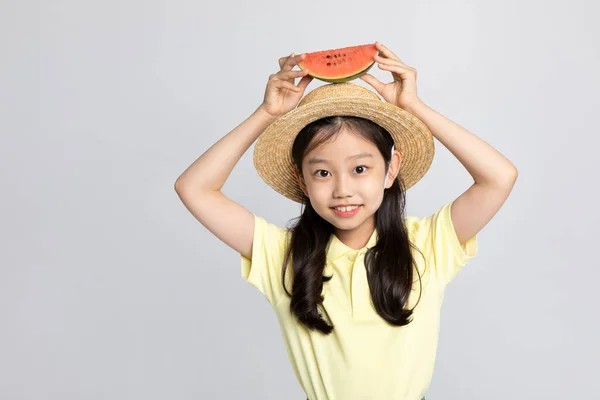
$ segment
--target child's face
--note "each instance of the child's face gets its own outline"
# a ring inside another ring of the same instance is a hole
[[[371,231],[374,226],[374,214],[381,204],[384,193],[384,182],[386,170],[385,162],[377,147],[372,143],[344,128],[341,132],[329,142],[322,144],[304,157],[302,167],[305,182],[299,181],[301,187],[310,200],[312,206],[321,217],[331,223],[339,231],[353,230],[362,226]],[[331,208],[340,204],[353,204],[360,205],[357,213],[349,217],[340,216]],[[386,187],[391,186],[397,173],[400,155],[396,153],[390,169],[390,174]],[[372,156],[348,158],[361,153],[366,153]],[[326,161],[316,162],[318,158]]]

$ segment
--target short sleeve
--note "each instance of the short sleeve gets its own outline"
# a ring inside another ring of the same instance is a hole
[[[458,272],[477,254],[478,244],[478,238],[476,234],[461,245],[455,232],[451,217],[451,211],[452,201],[441,207],[431,215],[420,219],[413,217],[408,217],[408,228],[414,243],[423,253],[432,268],[432,272],[437,280],[444,286],[450,283]]]
[[[260,216],[254,215],[255,220],[255,224],[252,249],[252,260],[241,255],[241,272],[242,278],[258,289],[267,299],[272,305],[280,295],[284,293],[281,279],[284,255],[287,243],[288,230],[277,226],[267,221]],[[288,276],[292,271],[287,271]]]

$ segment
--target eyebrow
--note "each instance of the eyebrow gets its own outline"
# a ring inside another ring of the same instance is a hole
[[[328,159],[318,158],[313,157],[308,159],[308,165],[313,165],[319,163],[329,163]],[[354,159],[369,157],[373,158],[373,155],[369,153],[363,152],[362,152],[355,155],[347,157],[347,160]]]

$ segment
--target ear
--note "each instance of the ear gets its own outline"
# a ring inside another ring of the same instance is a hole
[[[307,197],[309,197],[308,195],[307,188],[305,184],[304,180],[300,175],[296,167],[294,167],[294,173],[301,189]]]
[[[399,152],[395,150],[394,155],[391,161],[389,166],[388,183],[386,184],[386,188],[388,188],[392,186],[399,173],[402,160],[402,157]]]

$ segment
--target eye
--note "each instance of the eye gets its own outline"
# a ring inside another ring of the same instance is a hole
[[[316,175],[319,177],[321,177],[323,178],[327,176],[320,175],[318,174],[322,171],[329,173],[328,171],[324,170],[318,170],[313,174]],[[365,170],[369,168],[364,165],[360,165],[355,168],[355,170],[359,168],[364,171]],[[363,171],[362,173],[358,173],[360,174],[364,173]]]
[[[319,172],[323,171],[328,173],[328,171],[324,170],[318,170],[313,174],[316,175],[319,177],[325,177],[321,175],[317,175],[320,173]]]

